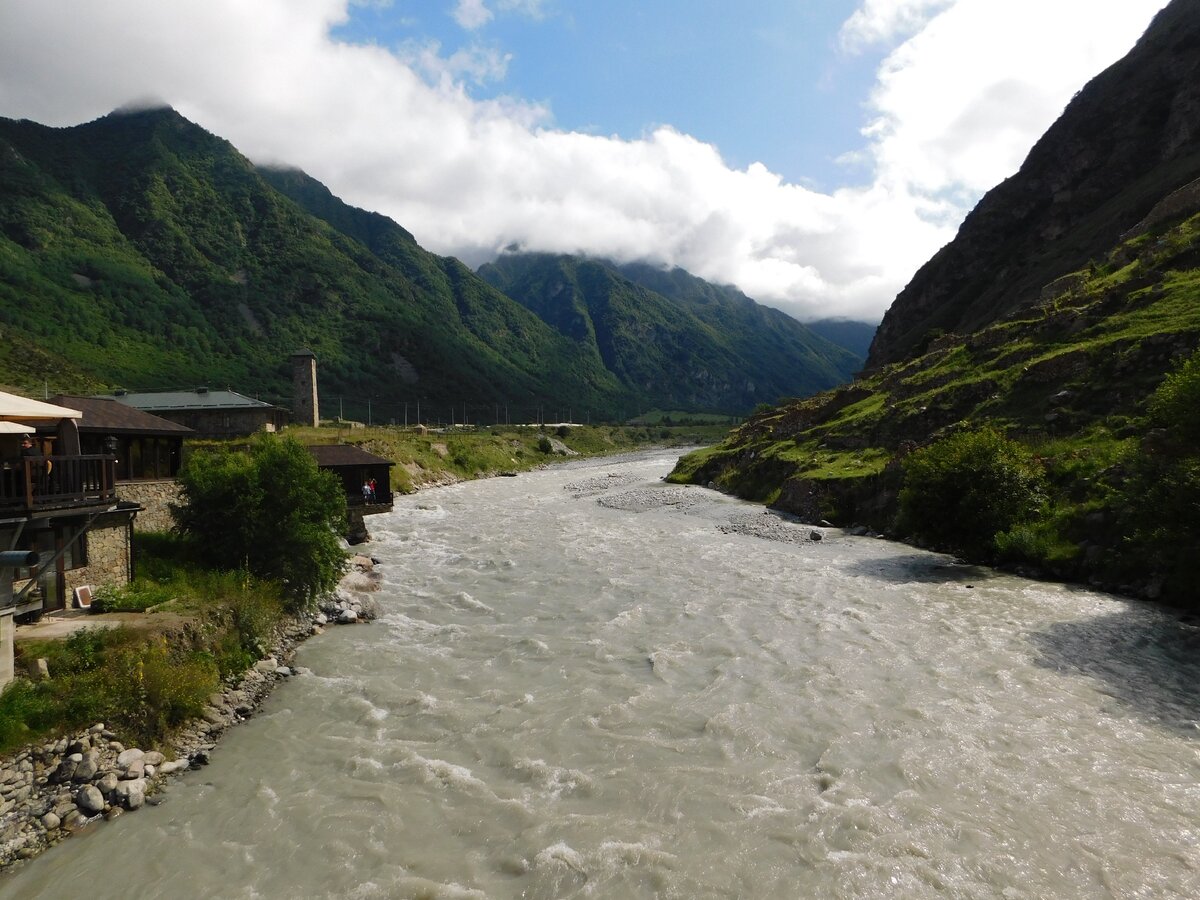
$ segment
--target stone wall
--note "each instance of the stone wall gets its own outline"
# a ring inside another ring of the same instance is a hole
[[[68,607],[73,604],[73,589],[81,585],[104,586],[118,586],[128,584],[130,579],[130,559],[131,551],[128,526],[123,522],[93,526],[86,535],[88,559],[88,566],[69,570],[64,573],[64,585]]]
[[[145,510],[139,513],[134,523],[135,531],[160,531],[171,530],[174,525],[169,509],[169,504],[173,502],[178,503],[180,496],[179,483],[173,479],[119,482],[117,486],[117,495],[120,500],[136,502]]]

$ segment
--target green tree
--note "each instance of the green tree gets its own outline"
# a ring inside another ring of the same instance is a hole
[[[1150,399],[1148,406],[1149,418],[1152,425],[1166,429],[1169,437],[1180,445],[1195,447],[1200,444],[1200,353],[1194,353],[1178,369],[1167,375]]]
[[[1144,569],[1146,562],[1162,580],[1162,596],[1171,602],[1192,607],[1198,604],[1195,587],[1200,581],[1200,558],[1195,549],[1200,546],[1200,353],[1194,354],[1162,382],[1148,402],[1148,423],[1163,430],[1163,437],[1146,439],[1127,461],[1130,475],[1123,489],[1129,534],[1123,554],[1127,562],[1134,560]]]
[[[178,528],[190,538],[200,559],[208,565],[226,569],[240,567],[256,576],[280,582],[292,609],[304,607],[320,594],[333,588],[344,570],[346,557],[337,538],[345,527],[345,498],[336,476],[319,470],[310,454],[293,438],[264,434],[254,436],[246,451],[202,450],[192,455],[179,474],[183,503],[172,508]]]
[[[978,430],[959,432],[916,451],[904,461],[904,483],[899,496],[901,527],[939,547],[959,552],[970,558],[987,560],[995,553],[995,535],[1032,520],[1045,502],[1045,476],[1041,467],[1023,446],[1009,439],[990,426]]]

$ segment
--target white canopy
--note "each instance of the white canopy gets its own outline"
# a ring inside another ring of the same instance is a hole
[[[0,391],[0,421],[41,422],[54,422],[64,419],[77,419],[83,417],[80,411],[43,402]]]
[[[16,422],[4,421],[0,421],[0,434],[11,434],[28,433],[32,434],[35,430],[34,426]]]

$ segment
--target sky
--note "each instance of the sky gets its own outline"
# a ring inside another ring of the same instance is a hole
[[[300,167],[352,205],[384,213],[409,230],[425,248],[478,265],[508,250],[561,252],[679,266],[801,318],[847,317],[875,322],[924,261],[949,240],[981,195],[1017,170],[1031,147],[1085,82],[1129,51],[1164,0],[612,0],[0,0],[0,116],[70,127],[119,109],[163,103],[232,143],[255,163]]]

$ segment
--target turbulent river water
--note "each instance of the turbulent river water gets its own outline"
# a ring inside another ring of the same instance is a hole
[[[661,483],[675,458],[661,452],[437,489],[400,499],[393,513],[368,520],[385,581],[375,624],[334,629],[302,646],[297,663],[313,671],[281,685],[258,716],[228,734],[208,766],[173,783],[166,804],[90,829],[0,881],[3,896],[118,898],[474,897],[731,898],[873,897],[1046,898],[1200,896],[1200,639],[1195,628],[1164,612],[1091,592],[1000,575],[894,543],[827,530],[823,542],[806,540],[812,530],[713,492]]]

